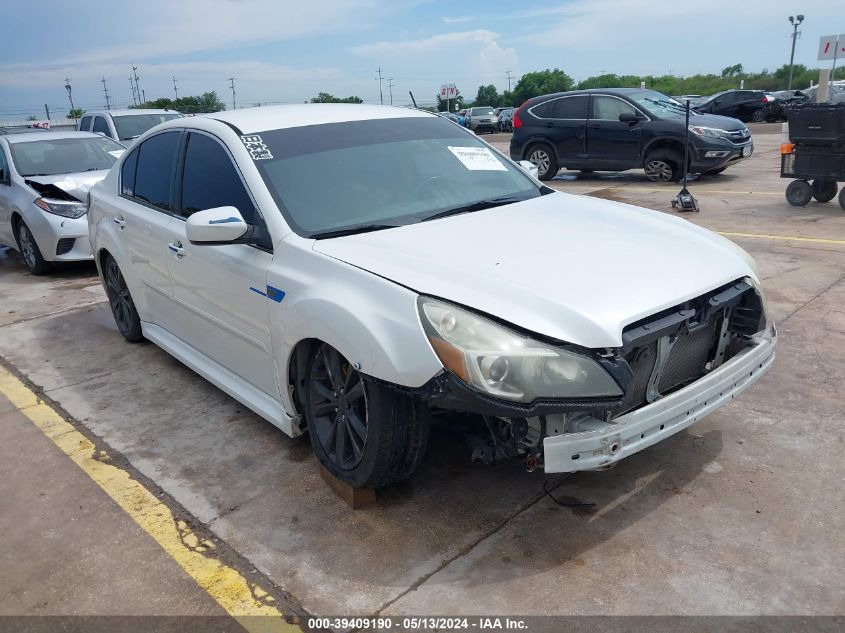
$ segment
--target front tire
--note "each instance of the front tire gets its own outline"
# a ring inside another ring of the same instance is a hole
[[[104,263],[104,275],[107,295],[114,319],[120,333],[129,342],[134,343],[143,340],[141,324],[138,313],[121,271],[117,263],[111,255],[106,255]]]
[[[819,202],[825,203],[832,200],[836,197],[838,190],[837,181],[820,179],[815,179],[812,184],[812,196]]]
[[[28,268],[33,275],[40,276],[45,274],[49,269],[49,265],[43,257],[35,239],[30,230],[24,221],[21,218],[17,223],[17,229],[16,234],[19,250]]]
[[[810,202],[812,195],[812,190],[810,184],[803,180],[794,180],[786,187],[785,195],[788,202],[791,206],[805,206]]]
[[[678,181],[683,177],[682,168],[683,159],[673,152],[657,151],[647,156],[644,163],[644,171],[647,178],[653,182],[658,182],[665,183]]]
[[[555,177],[559,169],[556,156],[551,147],[542,143],[531,145],[527,154],[527,160],[538,167],[538,179],[542,181],[548,181]]]
[[[380,488],[407,478],[416,470],[425,452],[429,430],[428,410],[422,403],[377,382],[356,370],[336,349],[324,342],[314,347],[309,359],[305,384],[305,417],[313,449],[319,461],[331,474],[354,487]]]

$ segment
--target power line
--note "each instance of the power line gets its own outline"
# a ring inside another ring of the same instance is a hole
[[[391,77],[387,79],[388,83],[389,92],[390,98],[390,103],[391,107],[393,105],[393,101],[392,88],[395,84],[393,82],[393,78]]]
[[[105,97],[106,105],[106,109],[109,110],[111,109],[110,97],[108,91],[106,78],[102,76],[101,82],[103,85],[103,90]]]
[[[236,78],[232,77],[228,79],[231,83],[231,86],[233,105],[233,110],[237,109],[236,108],[236,97],[235,82]]]
[[[134,83],[131,74],[129,77],[131,91],[132,93],[133,105],[138,105],[136,98],[136,91]]]
[[[175,77],[175,76],[176,75],[172,76],[173,84],[174,89],[175,99],[178,100],[177,79]]]
[[[142,102],[142,95],[144,96],[140,87],[139,83],[139,79],[137,73],[137,66],[133,65],[132,68],[134,76],[135,84],[135,89],[138,96],[139,104],[146,105],[145,98]]]
[[[383,93],[382,84],[383,78],[382,73],[382,69],[379,65],[378,71],[377,69],[378,75],[379,86],[380,96],[380,104],[383,105]]]

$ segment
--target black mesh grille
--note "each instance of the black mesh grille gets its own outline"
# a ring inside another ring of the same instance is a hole
[[[672,348],[662,371],[658,387],[659,392],[664,395],[701,377],[705,372],[705,366],[712,356],[716,334],[716,320],[714,319],[709,325],[689,334],[679,336]]]
[[[630,353],[626,358],[633,372],[633,378],[629,389],[617,415],[630,411],[643,405],[646,401],[646,393],[649,381],[656,359],[656,343],[639,347]]]
[[[56,249],[56,255],[63,255],[69,252],[74,248],[75,238],[63,238],[58,241]]]

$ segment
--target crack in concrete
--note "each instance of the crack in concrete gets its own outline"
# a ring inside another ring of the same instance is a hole
[[[26,317],[0,325],[0,327],[6,327],[18,324],[68,313],[90,307],[106,301],[102,300],[98,300],[92,302],[52,312]]]
[[[415,581],[406,589],[382,605],[374,612],[373,616],[381,615],[383,611],[399,601],[405,596],[421,587],[425,582],[452,563],[470,552],[486,540],[493,536],[503,528],[512,520],[526,511],[547,495],[542,489],[524,504],[512,512],[491,528],[451,557],[442,561],[435,569],[423,575]],[[551,491],[555,490],[575,473],[565,473],[552,485],[547,488]]]
[[[818,292],[812,297],[791,312],[783,319],[779,323],[779,325],[785,324],[788,321],[800,311],[818,299],[829,291],[835,286],[845,280],[845,273],[844,273],[830,284]]]

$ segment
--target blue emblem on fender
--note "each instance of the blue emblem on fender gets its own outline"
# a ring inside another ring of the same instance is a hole
[[[260,295],[268,298],[278,303],[281,303],[285,296],[285,292],[277,288],[267,285],[266,288],[266,292],[254,287],[250,287],[250,290]]]

